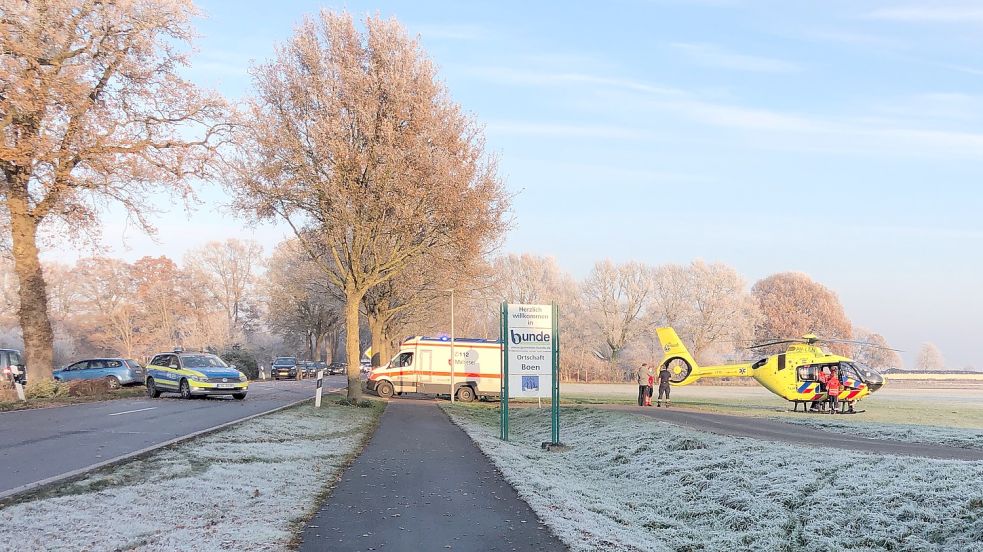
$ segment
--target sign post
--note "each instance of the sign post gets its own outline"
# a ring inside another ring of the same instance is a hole
[[[323,380],[324,370],[318,370],[317,375],[316,384],[315,403],[315,407],[319,408],[321,406],[322,390],[322,384]]]
[[[501,398],[501,439],[508,441],[508,399],[513,398],[551,398],[551,444],[559,444],[559,390],[558,309],[557,305],[508,304],[503,302],[501,312],[501,332],[503,343]]]

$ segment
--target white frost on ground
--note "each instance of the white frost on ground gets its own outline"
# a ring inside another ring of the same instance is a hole
[[[977,429],[953,428],[908,424],[899,424],[872,422],[861,419],[855,420],[848,416],[810,415],[810,417],[796,418],[789,417],[773,418],[777,421],[802,425],[833,432],[851,434],[861,437],[909,442],[933,444],[962,448],[983,449],[983,431]]]
[[[143,551],[286,550],[300,523],[316,508],[316,499],[337,477],[352,453],[362,444],[367,429],[380,410],[376,408],[354,408],[328,404],[317,410],[309,404],[251,420],[241,425],[170,448],[64,486],[51,495],[0,509],[0,548],[23,550],[138,550]]]
[[[561,441],[572,448],[563,452],[545,452],[539,445],[550,436],[549,409],[516,409],[511,412],[511,440],[506,444],[498,439],[498,410],[490,408],[447,407],[453,418],[471,436],[542,519],[574,551],[819,550],[983,551],[983,463],[878,456],[832,449],[818,454],[815,449],[704,433],[624,413],[564,407],[561,417]]]

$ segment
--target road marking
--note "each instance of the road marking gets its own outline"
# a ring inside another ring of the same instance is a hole
[[[158,407],[147,407],[149,408],[145,408],[139,409],[126,411],[110,414],[108,415],[111,416],[116,416],[124,414],[132,413],[150,410],[156,409]]]

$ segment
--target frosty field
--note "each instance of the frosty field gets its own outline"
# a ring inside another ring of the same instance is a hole
[[[311,514],[319,498],[360,446],[382,409],[377,402],[374,408],[341,407],[328,402],[319,410],[308,404],[251,420],[232,428],[160,451],[146,458],[103,470],[40,496],[0,509],[0,542],[24,550],[174,550],[190,551],[223,550],[287,550],[299,524]]]
[[[549,437],[549,409],[528,408],[512,410],[512,440],[505,444],[498,439],[498,409],[480,406],[446,406],[453,419],[466,430],[540,516],[574,550],[916,550],[920,551],[983,550],[983,463],[878,456],[835,450],[821,450],[699,432],[629,414],[572,407],[563,409],[561,440],[572,447],[565,452],[544,452],[538,445]]]
[[[983,429],[983,386],[975,385],[919,388],[889,384],[857,405],[867,411],[857,418],[878,422],[907,423]],[[672,388],[673,405],[721,413],[757,416],[783,416],[794,417],[799,414],[791,412],[792,404],[757,385],[741,386],[690,385]],[[633,404],[637,396],[637,386],[626,384],[600,384],[562,383],[561,394],[565,400],[577,403],[610,402]]]

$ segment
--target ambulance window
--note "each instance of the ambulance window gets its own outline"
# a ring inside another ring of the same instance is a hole
[[[397,357],[396,367],[404,367],[411,366],[413,358],[413,353],[407,352],[399,355],[398,359]]]

